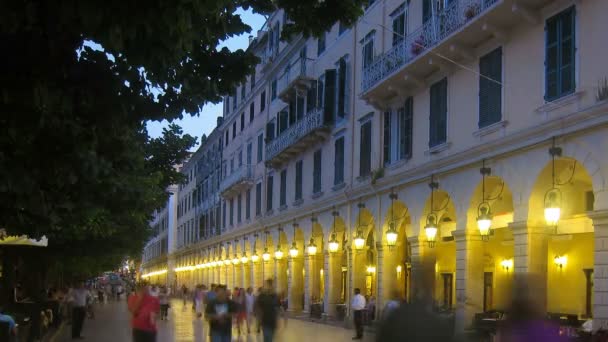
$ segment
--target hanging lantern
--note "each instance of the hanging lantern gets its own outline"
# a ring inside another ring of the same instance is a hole
[[[391,191],[391,195],[390,193],[389,197],[391,200],[391,218],[389,224],[389,228],[386,233],[386,237],[387,245],[389,246],[389,250],[393,248],[396,244],[398,239],[398,233],[395,226],[396,226],[396,220],[394,216],[394,201],[397,197],[397,194]]]
[[[328,243],[329,251],[332,253],[334,253],[338,251],[339,247],[339,243],[337,239],[336,233],[332,233],[332,234]]]
[[[358,229],[357,234],[354,240],[355,248],[357,250],[361,250],[364,248],[365,244],[365,239],[364,239],[360,230],[359,231]]]
[[[296,244],[295,240],[292,244],[292,245],[289,250],[289,253],[291,258],[295,258],[297,257],[299,253],[298,249],[296,245]]]
[[[552,160],[552,187],[546,193],[544,199],[544,215],[546,223],[549,227],[553,227],[555,231],[553,232],[557,233],[557,227],[561,216],[562,196],[561,191],[555,186],[565,184],[567,183],[557,184],[555,173],[556,172],[555,161],[556,156],[559,157],[562,155],[562,149],[555,146],[555,137],[552,138],[552,146],[549,150]],[[572,178],[574,175],[574,166],[573,168]]]
[[[241,258],[241,262],[242,264],[246,264],[248,262],[248,258],[245,251],[244,253],[243,251],[243,254]]]
[[[436,238],[438,230],[436,221],[437,219],[435,214],[434,213],[430,213],[427,217],[427,222],[425,226],[425,232],[427,240],[428,246],[432,249],[435,245]]]
[[[270,253],[268,252],[268,248],[266,247],[265,246],[264,251],[262,255],[262,258],[264,262],[268,262],[270,259]]]
[[[482,167],[480,170],[482,177],[482,202],[478,205],[477,224],[478,228],[483,241],[488,241],[489,237],[492,220],[491,208],[489,203],[486,199],[485,192],[485,177],[491,173],[491,168],[485,167],[485,158],[482,162]]]
[[[315,256],[317,252],[317,247],[315,243],[314,237],[311,237],[311,238],[307,247],[308,255]]]
[[[283,253],[280,247],[280,245],[278,245],[276,250],[275,253],[275,259],[280,260],[283,258]]]
[[[227,257],[224,261],[224,265],[228,266],[229,265],[230,265],[232,261],[228,258]]]
[[[334,253],[338,251],[339,247],[339,243],[337,239],[337,235],[335,231],[336,222],[336,218],[339,214],[335,209],[332,213],[333,219],[332,229],[332,233],[330,239],[328,243],[328,246],[330,253]]]
[[[235,253],[233,260],[232,258],[232,262],[235,266],[236,265],[240,262],[240,260],[236,254]]]
[[[257,253],[257,252],[254,251],[254,252],[251,257],[251,261],[254,263],[260,262],[259,261],[259,257]]]

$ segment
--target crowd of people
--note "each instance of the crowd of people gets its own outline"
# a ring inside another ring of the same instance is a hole
[[[212,342],[232,341],[233,328],[240,334],[261,333],[265,342],[274,341],[278,325],[278,317],[283,316],[286,325],[285,303],[274,290],[272,280],[266,280],[264,288],[259,288],[255,294],[253,288],[235,288],[231,290],[222,284],[198,285],[191,292],[184,284],[178,294],[182,298],[183,310],[191,309],[196,314],[193,323],[194,341],[205,341],[207,334]],[[171,288],[141,283],[136,286],[136,291],[129,296],[128,304],[132,317],[131,324],[133,331],[133,341],[138,342],[145,342],[156,341],[156,319],[167,320],[172,294]],[[208,332],[204,331],[208,325]]]

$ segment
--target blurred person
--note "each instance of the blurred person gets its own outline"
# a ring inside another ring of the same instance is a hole
[[[236,311],[236,306],[234,302],[228,298],[226,287],[223,285],[219,285],[216,290],[216,298],[208,303],[205,314],[209,323],[211,342],[231,342],[232,338],[232,318]]]
[[[160,291],[158,298],[160,306],[160,319],[163,320],[167,320],[168,318],[168,310],[170,306],[169,301],[169,297],[167,289],[164,286]]]
[[[17,335],[17,325],[13,317],[7,314],[5,314],[4,310],[1,306],[0,309],[0,322],[4,322],[8,324],[9,334],[11,336],[13,336],[13,340]]]
[[[354,288],[354,296],[351,303],[351,309],[353,312],[353,316],[356,333],[356,335],[352,340],[358,340],[363,338],[363,314],[366,307],[366,301],[359,288]]]
[[[278,297],[273,288],[273,281],[269,278],[265,283],[265,287],[257,299],[256,304],[256,310],[258,314],[258,321],[261,326],[264,342],[273,342],[277,326],[277,319],[280,308],[280,302]]]
[[[68,300],[71,304],[72,308],[72,339],[84,339],[81,335],[82,330],[86,314],[87,300],[89,296],[89,292],[84,286],[84,282],[80,282],[76,288],[71,289],[68,296]]]
[[[383,317],[387,317],[390,313],[399,308],[402,303],[399,292],[398,290],[393,290],[392,292],[392,296],[386,303],[382,313]]]
[[[255,304],[256,298],[254,294],[253,293],[253,287],[248,287],[245,296],[245,307],[246,317],[247,333],[250,334],[250,327],[255,314]]]
[[[187,299],[188,289],[185,284],[183,284],[181,289],[181,293],[183,301],[183,302],[184,309],[187,303]]]
[[[521,274],[516,277],[514,281],[512,302],[506,319],[504,323],[498,331],[497,337],[499,341],[516,342],[523,342],[544,341],[549,342],[566,341],[569,339],[565,336],[560,336],[559,325],[548,320],[539,300],[543,300],[534,295],[539,292],[536,288],[546,280],[535,275],[529,274]]]
[[[131,295],[128,299],[128,308],[132,316],[131,320],[132,334],[134,342],[155,342],[157,330],[156,323],[156,316],[160,310],[160,304],[158,298],[151,296],[148,287],[145,283],[141,283],[136,286],[136,293]]]
[[[234,299],[234,300],[237,305],[237,317],[236,322],[238,334],[240,337],[241,333],[241,326],[246,319],[247,314],[246,313],[246,297],[245,292],[243,288],[240,288],[236,293],[236,299]]]

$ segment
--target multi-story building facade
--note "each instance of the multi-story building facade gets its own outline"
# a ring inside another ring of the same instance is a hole
[[[287,294],[290,310],[319,311],[333,317],[344,309],[354,287],[375,298],[380,309],[389,297],[409,298],[416,293],[431,294],[438,306],[454,312],[457,332],[471,324],[475,313],[507,309],[516,276],[535,273],[534,292],[543,310],[592,318],[598,327],[608,320],[607,274],[608,195],[606,191],[608,134],[607,65],[602,62],[607,53],[601,34],[607,27],[600,15],[608,10],[608,3],[600,0],[529,0],[523,1],[489,0],[374,0],[354,27],[336,25],[320,39],[296,37],[285,43],[277,38],[286,19],[280,10],[273,14],[249,47],[262,58],[253,76],[224,100],[224,152],[221,185],[223,235],[200,244],[200,259],[180,272],[195,274],[206,283],[225,283],[231,286],[260,286],[264,278],[274,277],[278,290]],[[261,142],[264,163],[257,157]]]

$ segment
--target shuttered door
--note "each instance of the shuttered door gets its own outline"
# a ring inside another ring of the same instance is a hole
[[[313,82],[311,88],[309,88],[307,92],[306,107],[306,112],[309,113],[314,109],[317,108],[317,82]]]
[[[363,177],[370,175],[371,171],[371,122],[368,121],[361,126],[360,157],[360,176]]]
[[[334,113],[335,109],[336,79],[336,69],[330,69],[325,71],[325,78],[324,101],[324,123],[329,124],[333,123]]]
[[[270,122],[266,124],[266,141],[268,142],[273,140],[275,135],[275,124],[274,122]]]
[[[301,160],[296,163],[295,188],[295,200],[299,200],[302,199],[302,171],[303,163]]]
[[[575,56],[575,12],[574,7],[572,7],[547,20],[545,29],[546,39],[546,52],[545,69],[546,84],[545,99],[548,101],[553,100],[573,92],[575,88],[575,82],[574,78],[575,68],[574,58]]]
[[[337,114],[339,118],[343,118],[345,115],[345,101],[346,79],[346,75],[347,67],[346,62],[344,58],[340,58],[339,63],[339,68],[338,97],[337,101],[338,105]]]
[[[383,157],[384,165],[389,165],[391,162],[391,145],[391,118],[392,114],[389,110],[384,113],[384,128],[383,133],[384,131],[383,144]]]
[[[409,96],[406,101],[399,121],[400,125],[400,159],[410,159],[412,152],[413,130],[413,98]]]
[[[430,19],[431,15],[431,0],[423,0],[423,23],[425,23]]]
[[[289,101],[289,126],[293,125],[296,121],[296,114],[297,116],[296,109],[296,103],[295,99],[293,99]]]
[[[488,54],[480,58],[479,67],[481,76],[479,78],[479,118],[478,127],[482,128],[500,121],[502,110],[501,106],[502,96],[502,87],[498,82],[502,82],[502,48],[498,48]]]
[[[335,141],[335,162],[334,169],[335,167],[334,174],[334,185],[340,184],[344,182],[344,136]]]
[[[322,160],[322,152],[323,151],[319,150],[314,153],[314,157],[313,166],[314,167],[313,174],[313,192],[318,194],[321,190],[321,174],[322,168],[321,164]]]
[[[267,181],[267,194],[266,198],[267,200],[266,209],[267,211],[271,211],[273,207],[273,176],[268,176]]]
[[[297,112],[296,119],[298,121],[304,118],[304,105],[305,101],[303,97],[298,96],[296,100],[296,114]]]
[[[430,91],[430,125],[429,130],[430,136],[429,143],[429,147],[433,147],[445,143],[447,134],[447,79],[445,78],[440,81],[432,85]]]

